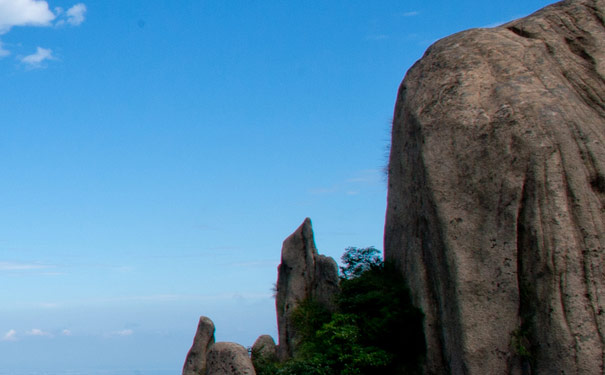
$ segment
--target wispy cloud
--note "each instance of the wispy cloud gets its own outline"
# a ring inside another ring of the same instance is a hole
[[[278,265],[278,262],[277,262],[273,260],[262,260],[258,261],[238,262],[231,263],[229,265],[233,267],[248,268],[257,268],[274,267]]]
[[[310,193],[314,195],[319,195],[330,194],[338,192],[340,190],[338,186],[330,186],[332,187],[318,188],[310,189],[309,192]]]
[[[30,336],[47,337],[52,337],[52,334],[50,333],[37,328],[35,328],[26,332],[26,335]]]
[[[134,333],[135,332],[131,329],[122,329],[124,330],[114,331],[109,333],[104,336],[111,337],[121,337],[132,336]]]
[[[370,169],[366,170],[362,170],[358,172],[353,176],[341,182],[329,187],[323,188],[318,188],[309,190],[309,193],[315,195],[337,194],[356,195],[360,194],[363,189],[382,185],[382,172],[378,169]]]
[[[67,22],[73,26],[77,26],[83,23],[85,19],[85,14],[87,10],[86,6],[82,3],[78,3],[72,7],[66,12],[67,18]]]
[[[86,5],[82,3],[78,3],[70,8],[66,11],[59,7],[55,8],[55,12],[59,19],[54,25],[58,27],[68,24],[72,26],[78,26],[84,22],[87,9]]]
[[[35,270],[46,269],[51,266],[39,264],[33,263],[29,263],[7,262],[0,262],[0,271],[24,271]]]
[[[6,50],[3,46],[3,44],[0,40],[0,58],[6,57],[6,56],[10,55],[10,51]]]
[[[381,179],[381,171],[377,169],[368,169],[366,170],[362,170],[358,172],[355,176],[350,178],[345,181],[348,183],[354,183],[375,184],[380,183]]]
[[[17,339],[17,332],[13,329],[12,329],[5,333],[1,340],[2,341],[16,341]]]
[[[27,66],[32,69],[38,69],[44,67],[43,63],[47,60],[52,60],[56,58],[52,54],[52,49],[46,49],[38,46],[36,52],[32,54],[21,58],[21,62]]]
[[[61,335],[66,336],[72,336],[72,331],[68,329],[64,329],[61,331]]]
[[[42,302],[37,304],[37,305],[39,308],[48,309],[55,309],[61,306],[57,303],[51,302]]]
[[[195,301],[199,302],[220,301],[229,300],[233,298],[233,293],[227,293],[202,295],[172,294],[164,294],[140,296],[130,296],[107,298],[102,298],[86,300],[78,299],[80,300],[62,302],[62,306],[70,307],[75,306],[93,306],[100,305],[107,306],[111,304],[118,304],[122,306],[132,303],[140,304],[143,303],[156,304],[173,303],[176,301]],[[257,295],[251,294],[247,298],[254,298],[258,297]]]
[[[406,17],[412,17],[417,16],[421,13],[418,11],[409,11],[401,14],[401,16]]]

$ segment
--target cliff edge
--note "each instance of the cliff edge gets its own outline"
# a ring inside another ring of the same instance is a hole
[[[426,374],[602,374],[605,370],[605,252],[605,0],[579,0],[558,2],[527,17],[495,28],[468,30],[436,42],[408,72],[399,89],[395,110],[389,168],[388,206],[385,228],[385,259],[395,261],[405,274],[417,305],[423,309],[428,352]]]

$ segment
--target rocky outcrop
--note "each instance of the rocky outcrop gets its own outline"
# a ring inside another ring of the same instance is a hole
[[[218,342],[211,346],[207,356],[207,368],[206,375],[254,375],[256,374],[247,350],[242,346],[238,344],[229,342]]]
[[[417,303],[425,312],[425,332],[428,349],[427,374],[604,374],[605,295],[605,0],[580,0],[557,3],[527,17],[492,29],[474,29],[437,41],[409,71],[401,84],[395,110],[389,171],[388,207],[385,229],[385,257],[401,266]]]
[[[197,329],[192,346],[187,355],[182,373],[184,375],[205,375],[207,358],[207,353],[210,347],[214,344],[215,340],[214,334],[215,332],[215,326],[211,319],[204,316],[200,317]]]
[[[227,342],[219,342],[215,343],[215,326],[211,319],[204,316],[200,318],[193,344],[187,355],[183,369],[182,375],[256,375],[247,350],[239,344]]]
[[[281,258],[281,263],[278,268],[278,275],[276,297],[276,304],[279,336],[278,355],[281,360],[292,356],[296,341],[296,333],[289,315],[300,301],[311,298],[330,309],[334,308],[333,298],[339,289],[338,267],[334,259],[318,254],[315,244],[311,221],[307,217],[296,231],[283,242]]]
[[[260,335],[254,343],[251,350],[251,360],[255,366],[258,361],[265,362],[277,362],[277,347],[273,338],[269,335]]]

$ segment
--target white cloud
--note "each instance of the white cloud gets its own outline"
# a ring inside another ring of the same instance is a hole
[[[36,53],[21,58],[21,62],[25,64],[31,68],[41,68],[44,61],[54,59],[51,49],[46,49],[41,47],[37,47]]]
[[[71,336],[72,334],[71,330],[67,329],[63,329],[65,330],[62,330],[61,334],[64,336]]]
[[[125,329],[120,331],[112,332],[113,337],[114,336],[130,336],[135,332],[131,329]]]
[[[84,22],[85,18],[85,14],[87,9],[84,3],[78,3],[67,10],[66,14],[68,23],[74,26],[77,26]]]
[[[33,336],[47,337],[51,337],[52,335],[48,332],[46,332],[40,329],[35,328],[26,332],[26,335]]]
[[[18,333],[13,329],[11,329],[3,336],[2,341],[16,341],[17,339],[16,334]]]
[[[20,26],[57,26],[61,26],[67,23],[73,26],[77,26],[83,23],[85,19],[86,7],[84,3],[78,3],[65,11],[60,7],[55,7],[54,11],[49,9],[49,5],[47,1],[43,0],[0,0],[0,35],[5,34],[10,31],[13,27]],[[21,61],[26,64],[31,68],[41,68],[41,62],[48,59],[52,59],[51,50],[38,47],[38,51],[34,54],[22,58]],[[0,58],[7,56],[10,52],[2,47],[2,43],[0,40]]]
[[[47,1],[31,0],[0,0],[0,34],[7,33],[13,26],[50,26],[56,15],[50,10]]]

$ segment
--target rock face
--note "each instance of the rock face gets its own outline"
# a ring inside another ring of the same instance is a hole
[[[282,247],[281,262],[278,268],[278,274],[276,300],[279,338],[278,355],[281,360],[292,356],[296,340],[296,333],[290,318],[290,314],[299,302],[307,298],[311,298],[333,310],[334,305],[333,298],[339,287],[338,267],[334,259],[318,254],[315,244],[311,221],[307,217],[299,228],[285,240]]]
[[[204,316],[201,316],[199,322],[192,346],[187,355],[182,373],[184,375],[205,375],[207,358],[207,353],[211,345],[213,345],[215,341],[214,335],[215,331],[215,326],[211,319]]]
[[[273,338],[269,335],[260,335],[254,343],[252,347],[251,354],[251,359],[254,365],[257,361],[261,360],[272,362],[277,361],[277,347]]]
[[[604,374],[605,295],[605,0],[580,0],[557,3],[527,17],[492,29],[477,29],[459,33],[435,43],[409,71],[401,84],[395,110],[389,171],[388,207],[385,229],[385,256],[402,267],[417,304],[424,310],[428,354],[426,374]]]
[[[244,347],[238,344],[229,342],[218,342],[212,345],[207,355],[207,366],[206,375],[256,375],[255,371],[247,351]]]

